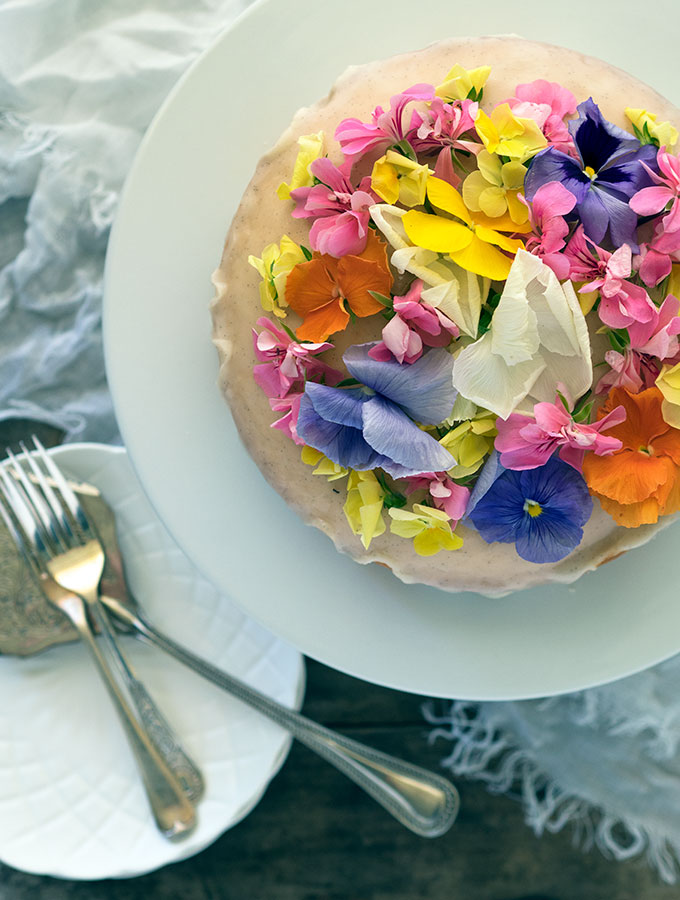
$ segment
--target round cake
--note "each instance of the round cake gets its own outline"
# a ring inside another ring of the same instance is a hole
[[[233,221],[214,280],[213,339],[220,358],[220,382],[245,445],[265,476],[292,508],[359,563],[384,563],[402,580],[496,596],[548,581],[567,582],[649,539],[680,511],[680,306],[674,291],[680,259],[680,163],[674,153],[680,112],[650,87],[602,61],[559,47],[506,37],[441,41],[423,50],[347,70],[324,100],[300,111],[273,149],[260,160]]]

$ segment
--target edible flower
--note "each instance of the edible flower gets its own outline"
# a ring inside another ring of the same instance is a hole
[[[571,283],[560,284],[553,271],[538,258],[520,249],[513,263],[488,329],[478,340],[464,348],[455,358],[453,382],[459,393],[505,420],[527,396],[535,401],[553,400],[558,382],[563,383],[569,396],[580,397],[590,388],[592,381],[592,366],[588,328]]]
[[[434,507],[445,512],[449,518],[456,523],[463,518],[471,492],[467,487],[457,484],[445,473],[432,473],[432,472],[410,478],[405,489],[407,495],[422,490],[427,491]]]
[[[518,225],[508,216],[500,216],[493,219],[481,213],[468,210],[459,192],[449,184],[441,179],[430,177],[427,183],[427,195],[432,206],[460,220],[456,221],[442,215],[434,215],[410,209],[402,218],[403,227],[410,242],[414,245],[440,253],[447,253],[456,264],[476,274],[494,280],[504,280],[508,275],[514,254],[524,246],[521,240],[509,237],[501,232],[529,231],[529,225]]]
[[[407,112],[408,105],[414,102],[432,100],[434,96],[434,89],[432,85],[424,84],[416,84],[407,90],[392,97],[390,101],[390,109],[386,111],[380,106],[374,109],[370,123],[364,123],[353,117],[342,120],[335,131],[335,138],[339,142],[346,160],[353,164],[369,152],[381,151],[408,138],[412,128],[411,119]]]
[[[393,357],[400,363],[405,362],[409,364],[416,361],[422,354],[424,346],[448,346],[453,338],[457,338],[460,333],[456,325],[438,309],[423,301],[423,283],[419,278],[412,283],[406,295],[393,297],[393,308],[396,313],[383,329],[382,338],[369,352],[370,357],[379,360],[387,360]]]
[[[271,397],[269,401],[272,411],[277,412],[281,412],[284,414],[270,426],[274,429],[279,430],[288,437],[296,444],[301,446],[305,443],[299,436],[297,432],[297,425],[301,402],[304,395],[302,391],[290,392],[284,397]]]
[[[593,504],[583,477],[575,468],[552,456],[543,466],[523,471],[498,469],[497,476],[469,513],[469,518],[486,542],[514,543],[518,555],[529,562],[540,563],[556,562],[566,557],[582,540],[583,527],[590,517]]]
[[[287,314],[285,308],[288,304],[285,297],[286,279],[291,270],[299,263],[304,262],[307,258],[299,245],[286,235],[281,238],[280,246],[274,242],[266,246],[262,252],[262,257],[258,258],[251,254],[248,258],[248,263],[255,268],[263,279],[259,286],[260,300],[263,309],[283,319]]]
[[[476,338],[483,299],[488,294],[489,282],[462,268],[449,257],[421,247],[416,247],[410,242],[403,225],[403,219],[406,213],[402,208],[377,203],[371,210],[371,216],[377,227],[394,249],[390,262],[401,275],[407,272],[422,280],[426,287],[422,295],[423,301],[438,310],[466,334]]]
[[[675,145],[678,139],[678,131],[669,121],[657,123],[658,116],[643,109],[627,107],[624,112],[632,125],[637,137],[645,143],[654,142],[657,146],[671,148]]]
[[[481,411],[472,418],[460,422],[440,439],[440,443],[456,458],[457,464],[447,471],[452,478],[466,478],[479,470],[485,459],[494,448],[494,440],[497,433],[496,424],[496,416],[492,413],[485,411]]]
[[[569,226],[564,217],[573,210],[577,200],[560,182],[549,182],[538,189],[529,207],[529,219],[534,233],[526,238],[526,250],[537,256],[552,269],[559,280],[563,281],[569,277],[570,269],[569,259],[561,252],[565,246],[565,239],[569,231]]]
[[[278,197],[282,200],[290,199],[291,191],[304,186],[311,186],[314,182],[314,178],[309,169],[310,164],[315,160],[323,155],[325,138],[324,131],[313,134],[305,135],[298,138],[298,153],[295,161],[290,184],[284,182],[280,184],[277,190]]]
[[[452,532],[449,517],[443,510],[437,509],[420,504],[414,504],[412,511],[396,508],[390,508],[389,514],[392,519],[391,526],[391,532],[399,536],[407,538],[413,538],[413,546],[416,553],[420,556],[433,556],[441,550],[458,550],[463,544],[462,538]]]
[[[561,182],[576,198],[576,212],[589,238],[599,245],[608,233],[611,241],[617,248],[626,242],[637,251],[636,237],[637,215],[630,207],[628,202],[635,193],[650,183],[648,171],[643,162],[655,169],[656,148],[651,145],[643,146],[637,138],[604,119],[598,107],[591,98],[578,105],[579,117],[568,122],[568,129],[574,139],[578,160],[552,147],[543,150],[532,160],[525,182],[525,196],[531,201],[542,184],[554,181]]]
[[[680,363],[673,365],[663,365],[656,382],[656,386],[660,391],[663,397],[661,410],[664,421],[673,428],[680,429]]]
[[[344,330],[350,319],[348,308],[358,317],[366,317],[375,314],[385,307],[371,296],[370,291],[389,295],[392,282],[384,243],[372,233],[361,256],[347,255],[340,259],[327,255],[316,254],[312,260],[297,265],[289,274],[286,283],[286,293],[290,308],[303,318],[303,324],[295,331],[299,340],[318,342],[323,342],[332,334]]]
[[[640,257],[635,261],[639,264],[638,273],[645,284],[651,287],[656,286],[673,272],[674,263],[680,262],[680,200],[676,200],[668,213],[656,222],[651,240],[640,245]]]
[[[335,463],[324,456],[324,454],[311,447],[305,445],[302,448],[301,455],[301,459],[304,464],[316,467],[312,474],[326,477],[329,482],[335,481],[347,476],[349,474],[349,470]]]
[[[632,254],[630,246],[624,244],[612,254],[602,248],[596,248],[599,258],[600,276],[580,287],[579,294],[600,291],[601,298],[598,314],[603,323],[614,329],[629,327],[636,322],[644,323],[653,320],[655,306],[644,288],[628,280],[632,272]]]
[[[534,156],[547,146],[547,140],[533,118],[523,118],[515,115],[507,102],[494,107],[490,116],[481,109],[475,121],[475,128],[488,152],[508,157],[521,163]]]
[[[259,333],[253,328],[253,337],[255,356],[261,362],[253,367],[253,374],[255,380],[268,397],[283,397],[289,392],[296,381],[300,381],[307,377],[322,380],[333,385],[342,379],[343,375],[315,357],[334,346],[329,343],[300,343],[265,317],[260,317],[256,324],[264,330]]]
[[[603,435],[602,431],[621,423],[625,418],[626,413],[623,406],[619,406],[592,425],[576,422],[558,394],[554,403],[540,402],[535,405],[532,416],[514,413],[505,420],[499,418],[496,423],[498,434],[495,445],[500,454],[500,462],[506,469],[521,470],[531,469],[544,465],[555,451],[559,451],[560,458],[580,471],[585,451],[591,451],[598,455],[608,455],[622,448],[622,443],[619,439]]]
[[[573,115],[576,111],[576,99],[570,91],[556,82],[549,82],[543,79],[538,79],[532,82],[517,85],[514,97],[507,101],[514,114],[520,117],[533,119],[541,129],[549,145],[569,154],[573,149],[573,142],[563,119],[568,115]]]
[[[630,205],[633,210],[640,215],[645,216],[655,215],[665,210],[667,206],[680,198],[680,158],[669,153],[663,148],[658,151],[656,157],[659,173],[649,170],[649,174],[654,184],[639,191],[631,198]]]
[[[474,124],[478,111],[478,106],[475,102],[465,99],[446,104],[440,97],[435,97],[425,109],[414,108],[411,122],[412,130],[409,135],[409,142],[416,153],[430,154],[443,149],[449,149],[448,157],[451,161],[451,150],[459,149],[469,152],[478,152],[480,143],[472,140],[472,133],[467,139],[462,136],[474,131]]]
[[[620,526],[631,527],[655,523],[661,515],[666,515],[680,510],[680,431],[673,428],[664,420],[662,413],[663,394],[656,386],[632,395],[626,389],[615,387],[597,414],[603,417],[619,404],[626,408],[626,420],[612,429],[611,434],[622,441],[622,449],[608,456],[586,455],[583,466],[583,473],[591,492],[599,499],[603,509],[611,515]]]
[[[467,98],[478,99],[482,96],[483,89],[491,72],[491,67],[483,66],[468,70],[459,64],[455,64],[449,71],[441,84],[436,87],[436,96],[450,101],[457,100],[464,100]]]
[[[338,167],[325,157],[314,161],[309,167],[311,173],[320,183],[310,187],[301,187],[289,193],[296,205],[292,213],[293,218],[314,219],[309,235],[312,249],[336,257],[361,254],[365,249],[368,237],[369,209],[378,198],[370,191],[370,178],[364,178],[355,191],[349,177],[349,163]]]
[[[482,149],[477,156],[478,169],[470,173],[463,183],[462,194],[465,205],[472,212],[481,212],[493,219],[508,212],[513,222],[523,225],[528,219],[528,208],[518,198],[518,193],[522,190],[527,169],[519,162],[514,160],[504,162],[496,155]]]
[[[372,191],[389,204],[394,204],[398,201],[408,207],[422,205],[425,199],[426,191],[426,183],[430,170],[427,165],[423,165],[393,150],[388,150],[386,154],[374,163],[370,181]]]
[[[386,527],[383,515],[385,492],[372,471],[357,471],[351,470],[347,485],[348,493],[344,508],[345,515],[353,533],[359,536],[365,549],[369,549],[371,541],[385,532]]]
[[[347,371],[364,387],[338,388],[307,381],[296,430],[304,442],[320,451],[335,463],[348,468],[363,470],[380,467],[395,478],[430,472],[444,471],[455,464],[453,456],[415,423],[435,424],[445,419],[452,409],[455,393],[451,383],[452,356],[442,349],[431,350],[410,366],[403,366],[395,361],[379,362],[369,356],[372,343],[351,346],[343,356]]]

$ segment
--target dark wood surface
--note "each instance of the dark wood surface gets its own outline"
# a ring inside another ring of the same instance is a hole
[[[463,806],[458,822],[446,836],[433,840],[421,839],[402,828],[351,782],[305,748],[294,744],[287,760],[262,799],[246,819],[197,856],[131,881],[70,882],[27,875],[0,864],[0,900],[148,900],[426,900],[673,900],[680,897],[680,887],[664,885],[643,859],[620,863],[605,859],[598,851],[584,853],[572,846],[570,832],[536,838],[524,824],[520,803],[505,796],[492,796],[479,783],[459,782]],[[430,745],[421,709],[423,698],[369,685],[308,660],[308,686],[303,712],[311,717],[371,745],[436,769],[451,747],[444,739]],[[0,448],[31,433],[31,422],[0,423]],[[48,443],[58,442],[58,432],[43,428],[37,432]]]

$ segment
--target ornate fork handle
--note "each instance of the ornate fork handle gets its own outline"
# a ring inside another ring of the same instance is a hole
[[[215,684],[270,718],[349,777],[369,794],[399,821],[414,832],[425,837],[434,837],[444,834],[454,822],[459,808],[459,796],[455,787],[446,779],[422,768],[368,747],[350,738],[332,731],[285,707],[195,655],[160,632],[146,620],[113,598],[102,596],[102,601],[121,621],[132,627],[142,636]]]

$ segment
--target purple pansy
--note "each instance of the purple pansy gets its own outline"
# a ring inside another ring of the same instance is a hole
[[[304,442],[323,453],[334,462],[348,468],[363,470],[380,467],[393,477],[398,478],[429,472],[445,471],[455,465],[455,460],[442,445],[419,427],[416,422],[433,425],[443,421],[451,412],[456,394],[452,384],[453,357],[444,349],[431,350],[413,364],[403,366],[394,360],[378,361],[368,355],[374,343],[351,346],[342,356],[348,371],[363,387],[339,388],[308,382],[301,402],[296,431]]]
[[[608,231],[613,245],[617,247],[627,243],[637,252],[636,233],[638,217],[629,205],[630,198],[644,187],[652,184],[651,177],[642,162],[646,163],[653,171],[657,171],[657,148],[653,145],[643,145],[632,135],[604,119],[598,107],[591,98],[578,105],[579,117],[569,122],[568,127],[579,155],[576,159],[552,147],[538,153],[533,159],[525,180],[525,195],[530,202],[540,187],[550,182],[559,182],[577,198],[575,213],[583,224],[587,236],[597,244],[601,244]]]
[[[518,555],[529,562],[540,563],[556,562],[567,556],[582,540],[583,527],[591,515],[593,503],[584,479],[576,469],[553,456],[546,464],[538,468],[523,471],[509,470],[497,465],[493,471],[496,476],[476,503],[468,505],[468,516],[486,542],[514,542]]]

